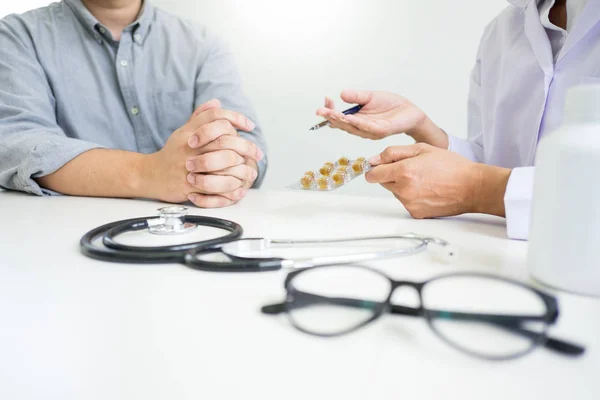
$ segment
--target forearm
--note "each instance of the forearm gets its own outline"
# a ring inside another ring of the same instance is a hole
[[[484,164],[476,164],[475,170],[477,182],[474,197],[473,212],[482,213],[504,217],[506,216],[506,212],[504,198],[512,170],[510,169],[492,166]]]
[[[83,153],[68,162],[55,172],[36,179],[37,183],[43,187],[63,194],[79,196],[132,198],[137,197],[151,197],[146,189],[149,186],[144,184],[144,162],[148,155],[117,150],[99,149],[94,149]]]

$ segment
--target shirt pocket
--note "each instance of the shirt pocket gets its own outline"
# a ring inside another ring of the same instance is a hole
[[[152,95],[154,103],[155,113],[155,120],[160,136],[166,139],[176,130],[185,124],[191,116],[194,109],[194,89],[164,92],[159,92]]]

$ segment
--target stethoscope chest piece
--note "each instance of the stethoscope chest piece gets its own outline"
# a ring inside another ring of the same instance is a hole
[[[199,226],[194,223],[185,221],[188,211],[187,207],[177,206],[172,206],[170,207],[165,207],[158,209],[158,214],[159,218],[148,221],[148,230],[151,234],[160,235],[173,235],[191,232]]]

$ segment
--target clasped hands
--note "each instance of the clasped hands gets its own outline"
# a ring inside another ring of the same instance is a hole
[[[255,128],[254,123],[238,112],[223,109],[219,100],[214,99],[197,108],[187,123],[171,135],[161,150],[148,156],[144,170],[151,175],[147,181],[155,183],[151,189],[152,197],[168,202],[179,203],[190,201],[200,207],[207,208],[224,207],[235,203],[243,198],[258,176],[258,162],[265,156],[260,148],[252,142],[239,136],[238,130],[250,132]]]

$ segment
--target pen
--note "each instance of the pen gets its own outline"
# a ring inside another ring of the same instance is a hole
[[[362,105],[358,105],[344,111],[343,112],[344,115],[350,115],[355,114],[359,112],[363,106]],[[330,122],[326,120],[310,128],[311,131],[316,130],[317,130],[326,126],[330,125]]]

